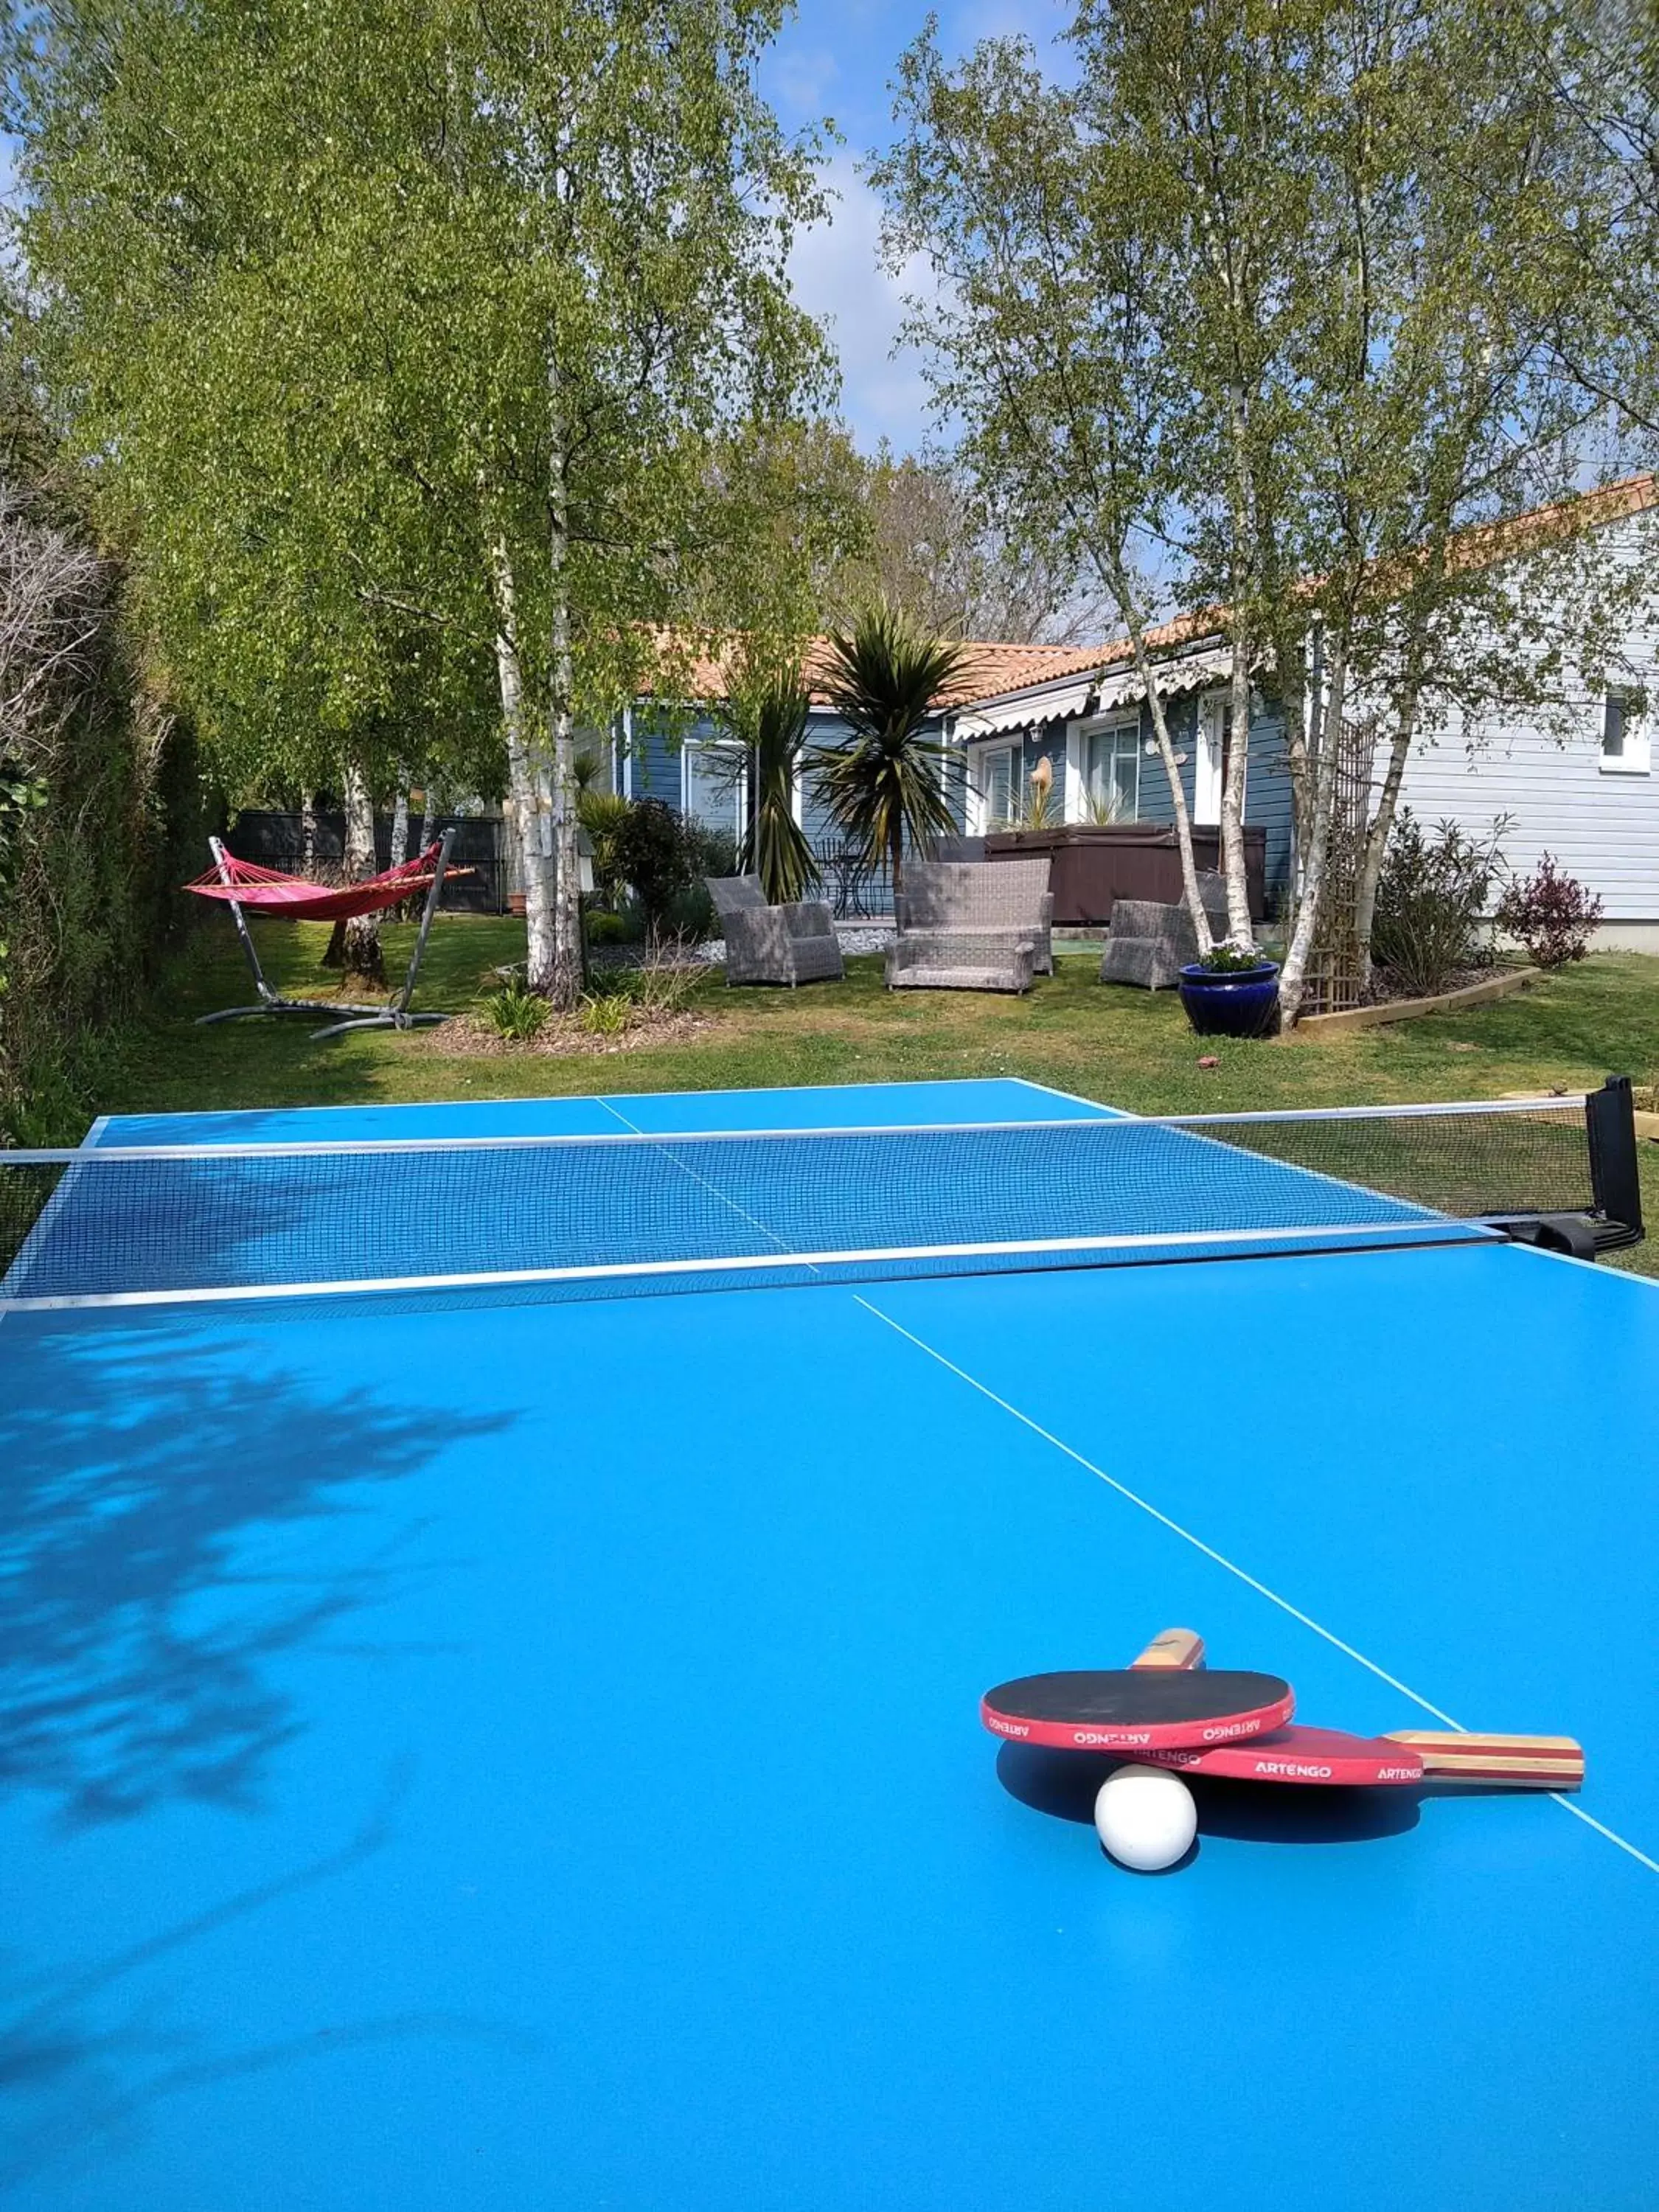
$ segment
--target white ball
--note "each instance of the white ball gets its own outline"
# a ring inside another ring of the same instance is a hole
[[[1095,1825],[1103,1845],[1114,1860],[1133,1871],[1158,1871],[1176,1863],[1190,1848],[1196,1832],[1196,1806],[1190,1789],[1177,1773],[1158,1766],[1129,1764],[1119,1767],[1102,1784],[1095,1802]]]

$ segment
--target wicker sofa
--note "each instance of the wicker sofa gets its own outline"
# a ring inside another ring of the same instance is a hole
[[[721,922],[726,946],[726,984],[795,985],[821,980],[842,980],[844,971],[842,955],[830,908],[817,901],[775,905],[767,904],[758,878],[704,878]]]
[[[1194,925],[1185,904],[1120,899],[1115,903],[1099,975],[1101,981],[1127,983],[1154,991],[1177,985],[1182,967],[1197,960],[1199,951]],[[1200,871],[1198,880],[1201,903],[1214,929],[1224,934],[1228,922],[1225,885],[1218,873]]]
[[[1048,887],[1049,862],[1046,859],[1011,862],[913,861],[905,869],[902,890],[894,896],[897,937],[886,958],[888,988],[956,988],[1024,992],[1036,974],[1052,974],[1052,900]]]

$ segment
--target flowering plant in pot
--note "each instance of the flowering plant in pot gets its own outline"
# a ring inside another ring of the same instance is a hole
[[[1279,963],[1267,958],[1254,945],[1240,946],[1228,940],[1182,969],[1178,992],[1192,1028],[1198,1034],[1257,1038],[1270,1034],[1277,1019]]]

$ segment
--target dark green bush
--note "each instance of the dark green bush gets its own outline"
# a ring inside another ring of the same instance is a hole
[[[624,914],[610,912],[600,908],[588,908],[585,916],[587,943],[592,949],[617,945],[629,942],[631,917]]]
[[[618,874],[632,887],[647,938],[673,937],[700,939],[714,933],[714,909],[702,880],[706,875],[724,876],[736,872],[735,844],[730,835],[712,829],[696,818],[682,816],[659,799],[631,801],[626,817],[615,829],[614,846]]]
[[[647,935],[659,933],[669,902],[690,884],[690,854],[680,816],[661,800],[648,799],[634,802],[615,831],[614,849],[618,873],[631,887],[641,908]]]
[[[1506,824],[1498,821],[1485,841],[1471,837],[1455,822],[1443,821],[1426,836],[1408,810],[1402,810],[1395,823],[1379,882],[1371,937],[1372,960],[1408,995],[1429,995],[1448,988],[1460,971],[1491,960],[1481,927],[1494,902],[1492,894],[1503,866],[1499,841]]]

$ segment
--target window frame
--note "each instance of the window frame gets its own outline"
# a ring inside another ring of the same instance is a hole
[[[1131,713],[1115,714],[1084,725],[1080,730],[1079,790],[1085,814],[1097,796],[1094,774],[1097,745],[1105,738],[1112,739],[1111,760],[1131,757],[1134,764],[1134,788],[1132,811],[1119,818],[1132,822],[1141,821],[1141,777],[1144,747],[1139,708]]]
[[[1024,740],[1010,738],[975,744],[969,767],[969,784],[974,808],[979,818],[976,834],[987,835],[1011,826],[1018,813],[1023,787]],[[989,766],[993,760],[1006,756],[1008,761],[1007,815],[1000,823],[993,816]]]
[[[688,819],[695,819],[720,834],[731,834],[740,845],[746,825],[748,768],[745,749],[737,741],[712,734],[684,738],[681,749],[681,813]],[[728,821],[713,820],[693,806],[694,761],[702,755],[723,753],[742,756],[741,763],[732,771],[728,800],[732,817]]]
[[[1643,714],[1632,713],[1631,692],[1624,687],[1612,686],[1603,697],[1600,750],[1598,763],[1599,773],[1610,775],[1648,775],[1651,771],[1651,736]],[[1608,736],[1616,709],[1618,720],[1619,747],[1616,751],[1608,751]]]

